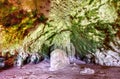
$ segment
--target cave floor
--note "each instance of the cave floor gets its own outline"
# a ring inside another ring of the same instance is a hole
[[[74,65],[72,64],[68,66],[63,69],[62,69],[55,71],[49,71],[49,62],[43,61],[38,64],[28,64],[24,66],[20,69],[20,68],[15,67],[0,71],[0,79],[120,79],[120,68],[118,67],[109,67],[97,65],[89,64],[84,64]],[[94,72],[96,73],[89,75],[91,74],[80,74],[80,70],[84,68],[90,68],[96,71]]]

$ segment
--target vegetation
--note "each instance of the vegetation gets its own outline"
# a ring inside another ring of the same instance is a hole
[[[41,17],[37,17],[34,15],[35,11],[31,12],[23,12],[22,16],[21,14],[19,10],[17,12],[13,11],[10,13],[6,12],[8,16],[4,16],[2,21],[3,21],[4,30],[1,32],[3,36],[4,35],[2,40],[5,44],[6,45],[11,46],[7,43],[11,42],[13,46],[13,42],[17,42],[18,44],[20,40],[24,40],[21,43],[25,51],[30,52],[46,52],[51,48],[53,49],[58,48],[62,49],[68,52],[69,53],[73,53],[70,51],[74,49],[71,48],[71,44],[72,42],[75,47],[76,51],[81,55],[84,55],[88,53],[92,53],[96,51],[96,49],[103,47],[108,49],[109,48],[110,48],[109,44],[116,36],[116,35],[120,29],[119,30],[120,22],[120,1],[118,0],[69,0],[51,0],[51,7],[48,20],[45,20],[45,16],[43,14]],[[11,18],[8,17],[10,15],[15,13],[13,12],[17,13],[18,16],[13,16],[19,20],[16,22],[9,21],[11,23],[7,23]],[[33,27],[34,29],[35,25],[38,28],[33,31],[31,31],[27,30]],[[10,28],[6,26],[10,24]],[[7,17],[5,19],[4,21],[4,17]],[[42,23],[39,22],[43,21],[42,22]],[[37,21],[37,26],[36,24]]]
[[[18,5],[21,5],[17,3],[11,4],[12,0],[10,3],[8,0],[5,1],[5,0],[2,2],[1,0],[0,5],[1,3],[0,7],[1,11],[0,9],[0,18],[1,16],[0,22],[0,26],[1,28],[0,33],[1,37],[0,48],[5,48],[14,47],[12,46],[16,47],[16,44],[22,44],[22,40],[23,40],[25,36],[27,36],[30,31],[35,29],[35,26],[39,23],[44,22],[46,19],[43,14],[38,14],[37,10],[34,10],[30,12],[28,12],[25,10],[21,9],[22,5],[21,7],[18,7]],[[16,4],[17,6],[15,6]]]

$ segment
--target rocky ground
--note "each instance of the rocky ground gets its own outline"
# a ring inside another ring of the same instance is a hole
[[[89,64],[84,64],[74,65],[72,64],[68,66],[63,69],[62,69],[55,71],[49,71],[49,66],[50,68],[49,62],[44,61],[38,64],[28,64],[24,66],[20,69],[21,68],[13,67],[5,70],[1,70],[0,73],[0,79],[120,79],[120,68],[118,67],[109,67],[97,65]],[[93,74],[80,74],[80,71],[84,70],[84,68],[89,68],[94,70],[96,72]]]

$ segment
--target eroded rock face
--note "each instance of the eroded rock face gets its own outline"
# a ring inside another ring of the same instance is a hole
[[[58,49],[56,49],[51,53],[50,57],[51,55],[50,60],[50,71],[54,71],[60,69],[61,69],[70,64],[69,59],[67,56],[66,52],[62,50]]]
[[[95,54],[95,62],[98,64],[108,66],[120,66],[120,58],[119,54],[115,52],[110,50],[102,51],[102,52],[98,50]]]
[[[14,62],[14,66],[20,67],[20,68],[25,64],[29,63],[30,61],[30,55],[29,54],[24,52],[20,52],[17,56]]]
[[[42,55],[40,55],[37,53],[32,53],[30,59],[30,63],[37,64],[44,59]]]
[[[0,57],[0,68],[3,68],[5,65],[5,59],[2,57]]]
[[[28,12],[30,12],[36,10],[37,10],[38,14],[43,13],[47,18],[49,13],[50,7],[50,0],[20,0],[21,6],[22,9]]]

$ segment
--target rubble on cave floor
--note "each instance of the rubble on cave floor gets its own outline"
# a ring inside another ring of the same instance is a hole
[[[50,63],[46,61],[43,61],[37,64],[28,64],[24,66],[20,69],[16,67],[11,68],[6,70],[2,70],[0,73],[0,79],[120,79],[120,68],[118,67],[112,67],[104,66],[89,64],[78,64],[80,65],[75,64],[71,64],[64,68],[59,70],[53,71],[49,71],[50,65]],[[85,68],[88,68],[90,71],[90,69],[94,70],[94,73],[92,74],[80,74],[80,72],[85,70]]]

